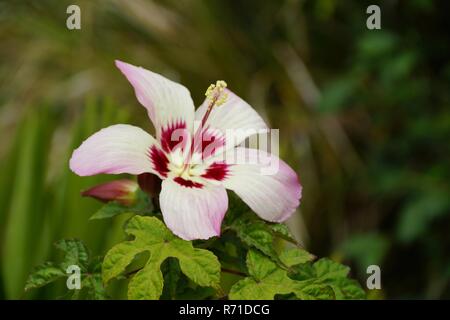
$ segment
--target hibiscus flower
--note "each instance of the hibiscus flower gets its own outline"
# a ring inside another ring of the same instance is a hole
[[[221,224],[228,207],[227,189],[234,191],[257,215],[268,221],[281,222],[287,219],[298,207],[301,196],[301,187],[296,173],[284,162],[274,155],[261,150],[245,148],[239,146],[249,136],[262,130],[268,130],[264,121],[250,105],[226,88],[225,82],[219,81],[208,89],[204,103],[196,110],[189,91],[185,87],[158,74],[117,60],[116,65],[126,77],[133,87],[138,100],[145,108],[155,127],[156,138],[140,128],[125,124],[112,125],[97,132],[84,141],[74,152],[70,160],[70,169],[80,176],[127,173],[133,175],[148,173],[156,175],[162,180],[159,202],[164,221],[173,233],[186,240],[205,239],[220,235]],[[277,170],[266,170],[275,163]]]

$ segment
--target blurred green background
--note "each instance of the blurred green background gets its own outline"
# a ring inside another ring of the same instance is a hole
[[[111,177],[79,178],[68,170],[68,160],[73,149],[90,134],[107,125],[126,122],[152,130],[144,109],[139,105],[129,84],[115,67],[113,61],[119,59],[145,67],[186,85],[191,90],[195,103],[201,104],[206,86],[218,79],[226,80],[230,88],[256,108],[272,127],[280,129],[280,154],[298,172],[304,188],[303,199],[298,214],[289,221],[290,228],[311,252],[319,256],[328,256],[352,266],[352,272],[365,286],[367,265],[379,264],[382,272],[382,290],[370,292],[369,298],[450,298],[450,202],[449,191],[450,165],[450,6],[448,1],[409,0],[361,1],[315,0],[247,1],[191,0],[151,1],[142,0],[62,1],[0,1],[0,125],[2,136],[0,148],[0,298],[54,298],[63,292],[57,286],[24,295],[24,280],[32,267],[55,256],[54,241],[66,237],[80,237],[98,255],[122,238],[121,221],[88,221],[89,217],[100,205],[93,200],[80,197],[79,191]],[[369,4],[381,5],[382,30],[366,29],[366,9]],[[81,7],[81,30],[68,30],[66,8],[71,3]]]

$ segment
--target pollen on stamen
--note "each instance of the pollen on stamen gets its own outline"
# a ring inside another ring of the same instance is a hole
[[[211,101],[211,105],[214,106],[219,106],[225,103],[228,97],[228,95],[224,90],[227,86],[226,82],[222,80],[218,80],[215,84],[211,84],[208,88],[205,93],[205,96]]]
[[[228,97],[228,93],[224,91],[227,86],[226,82],[222,80],[218,80],[215,84],[211,84],[205,92],[206,100],[209,100],[206,110],[202,118],[201,123],[194,135],[194,141],[199,141],[200,136],[204,127],[205,127],[208,118],[214,107],[219,106],[225,103]],[[193,153],[195,148],[195,144],[191,144],[191,154]]]

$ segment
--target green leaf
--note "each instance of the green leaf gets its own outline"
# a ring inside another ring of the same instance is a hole
[[[282,224],[269,223],[256,218],[252,212],[241,216],[234,221],[231,226],[231,229],[235,231],[237,235],[246,245],[259,250],[276,261],[278,257],[274,247],[274,241],[276,236],[292,243],[297,244],[296,240],[292,236],[286,226]]]
[[[256,251],[252,250],[248,252],[246,263],[249,274],[253,276],[256,280],[261,280],[268,276],[274,272],[278,269],[277,265],[269,259],[268,259],[263,255]]]
[[[59,279],[67,277],[66,270],[68,266],[73,265],[79,266],[81,270],[81,290],[70,290],[65,297],[71,299],[89,299],[102,300],[106,298],[106,293],[102,283],[101,272],[101,258],[97,257],[92,259],[89,258],[88,250],[82,241],[74,239],[66,239],[55,242],[56,247],[65,253],[62,263],[57,265],[52,262],[47,262],[37,267],[29,276],[25,287],[25,291],[41,287]]]
[[[322,279],[327,279],[344,278],[349,274],[350,268],[327,258],[322,258],[313,264],[316,274],[316,276]]]
[[[236,283],[231,289],[229,295],[230,299],[274,299],[276,295],[281,295],[294,294],[297,298],[306,300],[317,299],[363,299],[366,295],[357,282],[347,278],[349,268],[327,259],[322,259],[313,264],[309,262],[305,263],[297,264],[300,261],[305,261],[307,255],[289,250],[281,255],[287,264],[297,266],[293,269],[297,274],[290,275],[286,270],[281,268],[269,258],[259,252],[254,250],[249,250],[247,257],[247,268],[250,276]]]
[[[102,261],[102,257],[96,257],[92,258],[89,264],[88,272],[82,276],[84,277],[84,281],[82,282],[82,286],[87,289],[87,298],[95,300],[105,300],[107,297],[106,291],[103,285],[101,271]]]
[[[29,276],[26,282],[25,291],[27,291],[31,289],[35,289],[46,285],[62,277],[66,276],[63,270],[56,266],[51,262],[46,262],[41,265],[36,267]]]
[[[214,296],[215,292],[216,292],[213,288],[209,287],[205,287],[195,286],[196,287],[191,287],[185,288],[185,290],[180,293],[179,293],[177,298],[181,300],[204,300]]]
[[[297,240],[294,237],[289,230],[289,229],[285,224],[279,223],[266,223],[267,227],[268,226],[275,236],[279,237],[289,242],[296,244],[298,244]]]
[[[316,272],[317,280],[314,282],[329,285],[333,289],[336,299],[340,300],[347,299],[365,299],[365,294],[364,290],[360,287],[359,283],[346,277],[351,269],[345,266],[326,258],[322,258],[314,264],[314,268]]]
[[[90,220],[94,220],[111,218],[117,215],[125,213],[132,213],[142,215],[146,215],[152,213],[153,207],[149,197],[143,191],[139,189],[136,196],[136,202],[131,206],[126,206],[119,203],[115,201],[109,202],[104,205],[95,213],[90,217]]]
[[[365,292],[356,281],[347,278],[350,268],[327,258],[323,258],[312,264],[298,265],[295,267],[297,274],[291,275],[293,278],[312,285],[329,286],[333,291],[335,298],[340,300],[345,299],[365,299]]]
[[[87,248],[82,241],[75,239],[64,239],[56,242],[55,245],[57,248],[65,252],[65,256],[63,261],[60,266],[65,270],[69,265],[75,265],[79,266],[82,270],[86,270],[88,266],[89,260],[89,254]]]
[[[299,244],[292,235],[286,225],[278,223],[273,223],[264,221],[258,218],[244,202],[238,198],[235,194],[231,193],[229,196],[229,208],[225,218],[224,225],[233,230],[241,241],[248,246],[259,250],[277,261],[278,257],[274,247],[274,239],[279,238],[297,245]]]
[[[297,248],[291,248],[293,249],[288,249],[282,252],[279,256],[280,260],[288,267],[293,266],[298,264],[302,264],[313,260],[316,257],[305,250]]]
[[[113,201],[105,204],[96,212],[88,219],[90,220],[105,219],[114,217],[115,216],[124,213],[132,212],[132,211],[129,206],[125,206],[115,201]]]
[[[347,278],[339,278],[334,280],[330,285],[334,292],[337,300],[341,300],[346,299],[365,299],[366,294],[357,281]]]
[[[303,287],[298,293],[299,298],[302,300],[327,300],[336,299],[336,297],[333,290],[330,286],[323,284],[311,284]]]
[[[163,276],[161,270],[161,265],[167,258],[172,257],[178,259],[181,271],[197,285],[218,288],[220,279],[220,264],[216,256],[210,251],[193,247],[192,243],[181,239],[172,234],[159,219],[152,217],[135,216],[129,220],[125,230],[127,234],[134,236],[134,240],[123,242],[113,247],[106,255],[103,264],[103,278],[104,284],[120,275],[132,261],[137,254],[144,252],[150,252],[150,256],[144,267],[131,278],[128,289],[128,298],[133,299],[159,299],[163,289]]]
[[[249,299],[252,300],[263,300],[274,299],[275,295],[280,294],[288,294],[295,291],[294,280],[289,278],[286,271],[280,268],[272,261],[270,259],[259,252],[254,250],[249,250],[247,257],[247,265],[248,271],[251,276],[237,282],[231,289],[228,297],[233,300]]]
[[[179,281],[181,277],[181,271],[178,262],[172,258],[168,258],[162,265],[162,269],[164,276],[163,299],[176,299],[178,286]]]
[[[105,289],[102,282],[102,277],[100,273],[93,273],[95,274],[87,275],[85,278],[82,283],[83,290],[84,289],[86,289],[87,293],[86,297],[87,299],[100,300],[105,300],[107,297]]]
[[[242,221],[240,220],[233,225],[234,229],[239,237],[243,242],[249,246],[257,249],[269,256],[273,257],[277,257],[273,244],[274,239],[273,235],[270,230],[265,224],[264,222],[257,220],[252,223],[248,221]]]

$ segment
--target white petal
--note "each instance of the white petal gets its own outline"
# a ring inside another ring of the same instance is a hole
[[[267,130],[268,128],[264,121],[254,109],[247,103],[228,89],[226,89],[228,97],[224,104],[214,108],[211,112],[205,125],[205,127],[209,127],[221,130],[226,137],[226,149],[239,145],[243,141],[248,137],[263,130]],[[195,111],[195,121],[201,121],[206,112],[209,101],[206,99],[200,107]]]
[[[224,187],[220,186],[205,185],[201,188],[191,187],[184,187],[171,179],[167,179],[162,182],[162,189],[160,195],[160,205],[164,220],[167,226],[171,229],[173,233],[186,240],[203,239],[207,239],[211,237],[220,235],[220,229],[223,218],[228,207],[228,199],[226,191]]]
[[[72,171],[81,176],[87,176],[105,173],[114,174],[127,173],[136,175],[146,172],[154,173],[148,154],[149,148],[156,144],[156,140],[149,134],[143,130],[134,126],[122,124],[118,124],[102,129],[91,136],[87,139],[74,151],[70,160],[70,167]]]
[[[163,128],[170,127],[177,123],[185,123],[187,129],[191,132],[194,119],[194,112],[195,108],[189,90],[183,86],[166,78],[159,74],[152,72],[141,67],[137,67],[120,61],[116,61],[116,65],[127,78],[134,88],[138,101],[147,109],[148,114],[154,125],[156,130],[158,139]]]
[[[232,190],[256,213],[262,218],[269,221],[277,222],[281,222],[289,218],[299,205],[301,194],[301,186],[298,180],[297,174],[287,164],[277,157],[260,150],[241,148],[235,148],[233,153],[227,152],[227,161],[229,173],[223,184],[226,188]],[[236,157],[236,155],[240,155],[245,157]]]

